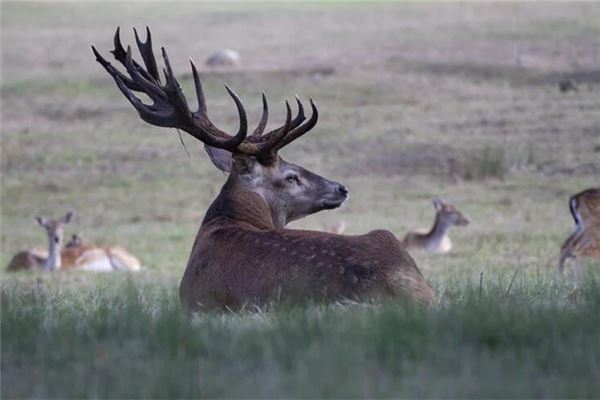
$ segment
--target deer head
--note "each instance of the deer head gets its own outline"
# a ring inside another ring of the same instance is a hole
[[[198,104],[197,111],[190,111],[187,101],[173,72],[166,51],[162,47],[162,54],[165,65],[164,73],[165,83],[162,83],[153,51],[150,32],[147,27],[147,42],[142,42],[134,28],[136,42],[146,68],[132,59],[131,47],[124,48],[121,43],[118,28],[115,35],[113,55],[125,68],[129,76],[123,74],[102,57],[92,45],[96,59],[113,78],[121,91],[138,112],[141,119],[153,125],[181,129],[202,142],[213,164],[219,169],[230,174],[224,188],[230,191],[241,189],[255,193],[267,204],[274,226],[282,227],[289,222],[319,211],[339,207],[348,197],[348,190],[339,183],[328,180],[302,167],[285,161],[277,154],[280,149],[307,133],[317,124],[318,110],[311,98],[311,117],[306,121],[303,104],[296,96],[298,111],[293,120],[290,105],[286,100],[286,119],[284,125],[264,134],[268,119],[268,106],[266,96],[262,95],[263,113],[258,125],[249,136],[246,111],[238,96],[226,85],[226,90],[235,103],[240,121],[237,133],[230,135],[217,127],[208,119],[206,102],[198,72],[194,64],[190,59]],[[133,91],[144,93],[152,100],[152,104],[145,104],[134,95]]]
[[[448,227],[451,226],[465,226],[469,224],[470,220],[465,216],[453,205],[442,200],[438,198],[434,198],[433,203],[434,207],[437,213],[437,219],[443,224]]]
[[[64,227],[71,222],[74,213],[70,211],[61,218],[59,219],[46,219],[39,217],[35,218],[39,225],[45,229],[48,237],[49,245],[49,255],[44,265],[44,271],[52,271],[60,268],[61,264],[60,249],[64,234]]]

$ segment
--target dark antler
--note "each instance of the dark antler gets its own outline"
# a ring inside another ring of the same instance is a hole
[[[111,51],[116,60],[124,66],[129,76],[123,74],[102,57],[96,49],[92,46],[96,59],[107,71],[112,76],[120,90],[135,108],[142,119],[152,125],[182,129],[207,145],[237,153],[258,157],[261,162],[271,162],[275,159],[278,150],[310,130],[317,123],[318,113],[314,103],[310,101],[313,113],[309,121],[302,125],[305,118],[302,104],[297,97],[298,114],[292,121],[290,105],[286,100],[286,120],[284,125],[262,136],[268,120],[268,107],[266,97],[263,92],[263,114],[257,127],[252,134],[252,140],[247,140],[247,119],[245,110],[238,96],[226,85],[226,89],[236,105],[240,121],[238,133],[232,136],[216,127],[208,118],[205,98],[198,72],[193,62],[190,60],[198,103],[198,110],[194,112],[190,111],[187,101],[173,72],[165,49],[161,48],[166,69],[163,70],[166,83],[162,84],[152,46],[150,30],[146,28],[147,40],[142,42],[134,28],[135,39],[144,63],[145,68],[133,60],[130,46],[125,50],[120,41],[120,32],[118,27],[114,39],[115,48]],[[133,91],[144,93],[150,97],[152,104],[145,104],[134,95]]]

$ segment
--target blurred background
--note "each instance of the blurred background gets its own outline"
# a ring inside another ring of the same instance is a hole
[[[554,265],[560,243],[573,225],[566,205],[569,195],[597,184],[600,172],[599,69],[600,61],[599,6],[593,3],[543,4],[455,4],[435,3],[367,4],[311,3],[307,4],[249,3],[20,3],[2,3],[2,265],[18,250],[46,243],[44,233],[31,218],[36,215],[56,217],[71,209],[78,215],[67,231],[81,233],[87,241],[102,244],[121,243],[138,255],[149,270],[180,276],[202,216],[226,177],[211,166],[199,142],[183,134],[190,155],[186,155],[175,130],[155,128],[142,122],[91,53],[91,43],[108,57],[116,27],[121,27],[122,42],[135,46],[132,28],[152,28],[155,50],[164,45],[191,104],[195,103],[188,60],[191,56],[200,68],[211,119],[224,129],[237,130],[237,113],[222,84],[228,83],[241,97],[254,124],[261,115],[260,92],[267,92],[271,108],[270,127],[284,122],[284,99],[313,97],[322,113],[316,130],[284,151],[283,157],[348,186],[353,197],[344,208],[308,217],[294,225],[319,230],[346,220],[348,233],[362,233],[375,228],[387,228],[401,236],[409,229],[429,226],[435,213],[429,200],[436,195],[453,202],[474,221],[467,229],[455,230],[457,257],[478,258],[475,273],[497,259],[532,257],[536,266]],[[211,54],[229,48],[240,55],[235,65],[206,65]],[[455,258],[457,273],[465,272],[463,258]],[[421,262],[426,270],[430,261],[427,257]]]

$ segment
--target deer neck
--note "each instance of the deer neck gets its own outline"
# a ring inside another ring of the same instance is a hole
[[[449,229],[451,225],[448,221],[441,217],[439,213],[436,216],[434,224],[431,229],[429,233],[425,236],[428,244],[435,245],[439,245],[446,236]]]
[[[49,237],[49,248],[48,257],[45,262],[43,267],[44,271],[52,271],[60,269],[61,267],[60,243],[56,243]]]
[[[273,213],[263,198],[259,194],[230,183],[226,183],[223,187],[219,195],[213,202],[209,208],[202,223],[203,225],[219,217],[224,217],[239,222],[243,222],[261,229],[272,229],[281,228],[285,225],[285,221],[273,218]]]

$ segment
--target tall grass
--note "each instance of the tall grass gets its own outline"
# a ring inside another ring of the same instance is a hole
[[[35,289],[23,285],[5,284],[2,290],[2,397],[92,397],[115,398],[144,397],[350,397],[359,396],[498,397],[595,397],[600,389],[600,286],[595,279],[580,287],[549,281],[515,283],[508,294],[505,283],[483,285],[447,284],[436,308],[429,310],[414,309],[395,302],[380,304],[311,304],[300,307],[271,306],[269,310],[222,314],[210,313],[188,319],[182,314],[174,287],[149,284],[98,284],[79,290],[50,285]]]

